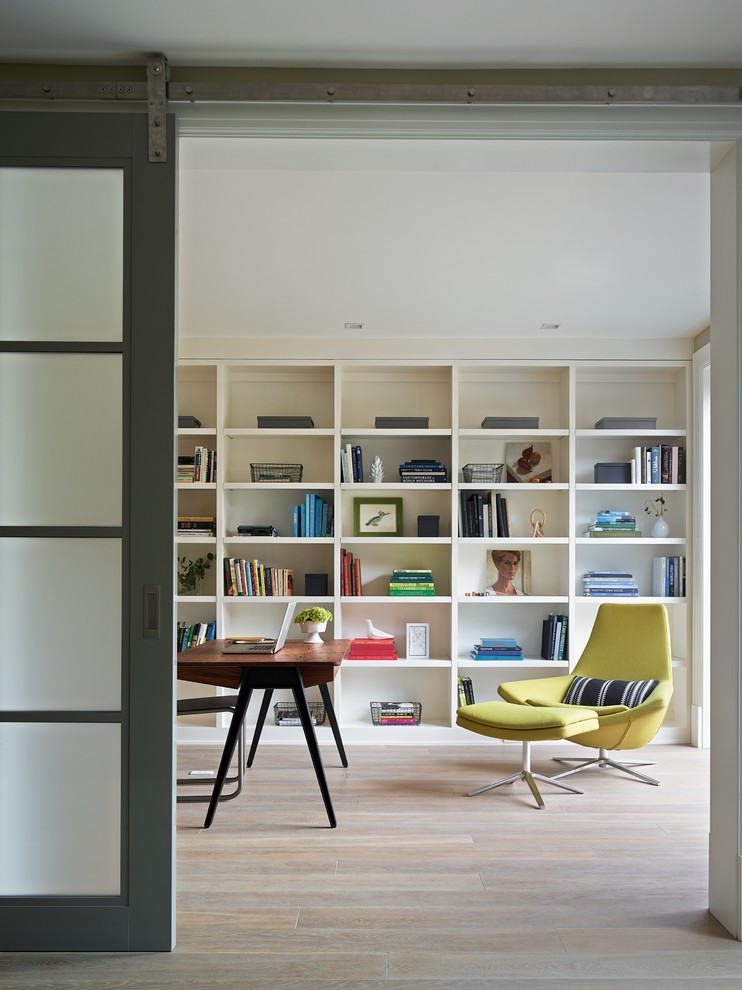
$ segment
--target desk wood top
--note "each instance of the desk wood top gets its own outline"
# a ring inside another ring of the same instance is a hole
[[[350,647],[350,640],[338,639],[316,644],[308,644],[304,641],[289,640],[277,654],[225,654],[221,652],[227,640],[215,639],[177,654],[177,678],[193,682],[234,688],[239,685],[243,670],[247,667],[279,668],[284,667],[299,667],[306,687],[333,680]]]

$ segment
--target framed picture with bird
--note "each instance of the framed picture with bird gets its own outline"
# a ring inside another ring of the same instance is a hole
[[[403,536],[403,498],[387,498],[359,497],[353,499],[354,515],[354,536],[387,537]]]

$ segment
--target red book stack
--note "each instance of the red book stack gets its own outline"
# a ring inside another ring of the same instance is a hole
[[[352,640],[347,660],[398,660],[393,638],[357,638]]]

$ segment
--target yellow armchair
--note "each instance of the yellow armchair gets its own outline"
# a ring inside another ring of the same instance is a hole
[[[571,737],[572,742],[599,750],[599,755],[557,775],[555,779],[592,767],[612,767],[645,782],[659,786],[659,781],[631,768],[651,764],[618,762],[608,758],[607,751],[638,749],[651,741],[662,724],[673,693],[669,626],[666,608],[663,604],[603,603],[599,609],[589,639],[579,661],[570,675],[502,683],[497,691],[505,700],[514,704],[553,707],[560,706],[574,678],[578,676],[608,680],[634,681],[656,679],[659,683],[644,702],[632,708],[621,705],[587,706],[598,713],[599,728]],[[570,758],[554,757],[560,762],[575,762]]]

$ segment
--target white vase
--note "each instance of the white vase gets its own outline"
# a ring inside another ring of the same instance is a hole
[[[651,528],[650,532],[652,537],[660,539],[668,537],[669,533],[669,526],[663,516],[658,516]]]
[[[305,642],[310,644],[315,643],[322,643],[323,641],[318,633],[325,631],[327,626],[327,621],[323,622],[306,622],[300,623],[300,628],[302,632],[308,634]]]

